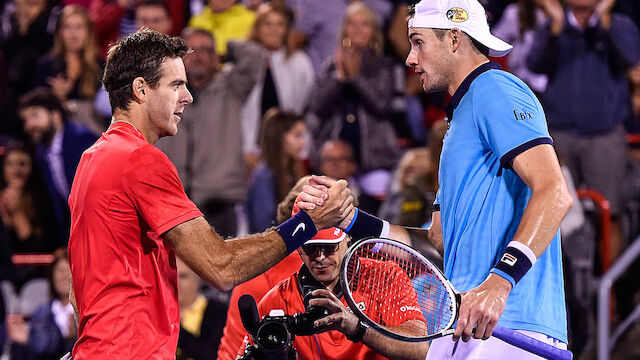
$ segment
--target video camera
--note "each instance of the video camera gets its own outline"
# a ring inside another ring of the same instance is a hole
[[[305,311],[291,315],[282,314],[275,315],[271,314],[264,316],[260,322],[255,300],[251,295],[243,295],[238,302],[239,311],[243,325],[250,335],[254,344],[248,344],[240,360],[272,360],[295,359],[295,353],[291,351],[293,341],[296,335],[301,336],[313,335],[323,330],[314,327],[315,320],[331,315],[326,307],[318,307],[309,305],[309,300],[314,297],[309,294],[316,289],[305,289],[305,295],[304,299]]]

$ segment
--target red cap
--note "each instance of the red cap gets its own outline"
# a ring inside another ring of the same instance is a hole
[[[340,229],[336,227],[330,227],[330,228],[319,230],[315,236],[312,239],[305,242],[305,245],[316,244],[333,244],[341,242],[347,235]],[[295,200],[292,212],[292,216],[296,215],[300,210],[298,204],[301,200],[299,196]]]

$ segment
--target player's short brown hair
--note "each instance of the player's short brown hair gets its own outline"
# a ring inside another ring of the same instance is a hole
[[[121,39],[109,49],[104,74],[102,81],[105,89],[108,93],[112,112],[117,109],[128,110],[130,103],[133,99],[132,82],[137,77],[142,77],[152,88],[156,88],[162,75],[161,70],[161,64],[166,60],[185,56],[190,51],[184,40],[178,37],[172,37],[147,29],[142,29]]]

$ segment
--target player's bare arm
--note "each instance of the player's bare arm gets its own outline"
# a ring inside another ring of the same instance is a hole
[[[204,280],[222,290],[229,290],[238,284],[252,278],[265,271],[276,264],[288,254],[287,247],[282,238],[276,230],[271,229],[259,234],[250,235],[226,241],[215,232],[204,218],[200,217],[183,223],[166,232],[163,237],[172,247],[178,256]],[[350,210],[349,204],[345,204],[351,197],[350,191],[346,187],[346,181],[340,181],[327,190],[328,198],[322,207],[306,210],[318,229],[332,226],[341,221]]]
[[[348,336],[354,335],[357,331],[359,320],[331,291],[324,289],[314,290],[313,295],[318,297],[310,300],[310,305],[326,307],[332,314],[316,321],[314,325],[318,327],[328,326],[322,331],[337,330]],[[429,347],[427,342],[420,342],[414,343],[402,342],[385,336],[372,329],[367,328],[362,339],[363,343],[378,353],[391,359],[406,360],[421,360],[425,359]]]
[[[534,147],[517,156],[512,163],[512,167],[519,176],[532,191],[532,196],[528,203],[517,231],[514,240],[522,243],[532,250],[536,257],[540,256],[550,243],[558,230],[560,224],[573,202],[565,181],[553,147],[545,144]],[[481,285],[463,294],[458,323],[453,339],[458,340],[461,336],[463,341],[467,341],[472,337],[485,339],[489,337],[504,309],[511,287],[511,283],[497,274],[490,274]],[[477,326],[474,334],[472,330]]]

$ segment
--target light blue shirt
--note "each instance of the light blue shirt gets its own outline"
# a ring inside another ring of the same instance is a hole
[[[439,171],[440,187],[436,201],[441,213],[444,248],[444,265],[445,275],[458,291],[468,291],[483,282],[514,236],[532,192],[511,168],[512,159],[526,150],[541,144],[552,144],[542,106],[531,90],[519,78],[501,70],[496,63],[488,63],[479,67],[468,76],[455,93],[447,110],[449,118],[449,129],[445,135]],[[559,231],[535,264],[512,290],[499,324],[508,328],[540,332],[567,343],[567,331],[560,237]]]

